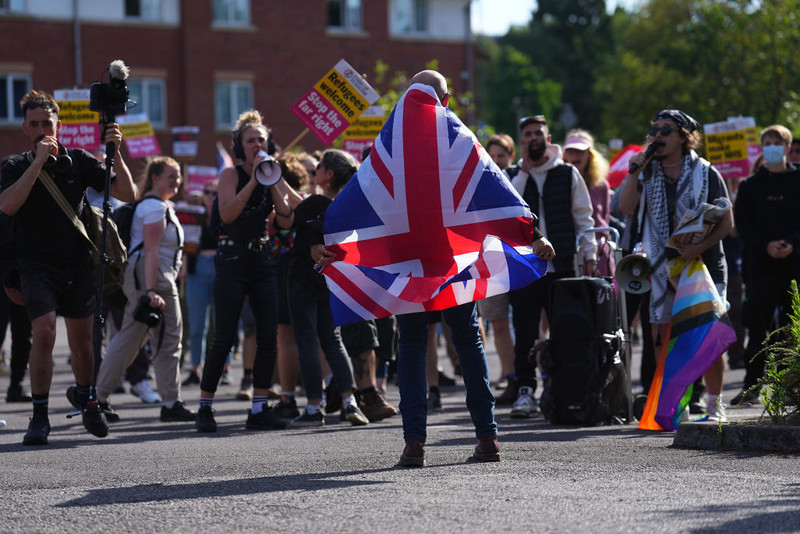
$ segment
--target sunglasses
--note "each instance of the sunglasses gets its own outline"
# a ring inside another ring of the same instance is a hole
[[[207,190],[203,190],[203,194],[207,196],[215,196],[217,195],[217,191]]]
[[[672,132],[678,129],[671,126],[663,126],[660,128],[652,126],[648,130],[648,136],[653,137],[660,133],[664,137],[669,136]]]

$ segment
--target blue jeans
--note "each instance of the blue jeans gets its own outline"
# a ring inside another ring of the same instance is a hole
[[[216,276],[214,282],[215,333],[203,370],[201,389],[212,393],[216,391],[227,357],[238,335],[238,322],[246,294],[256,319],[256,352],[253,371],[253,384],[255,389],[268,389],[271,385],[271,380],[277,356],[277,278],[275,262],[268,250],[253,251],[235,246],[219,248],[215,257]]]
[[[203,362],[206,349],[206,336],[208,325],[208,312],[213,302],[213,284],[215,275],[214,256],[197,256],[196,263],[196,271],[186,276],[186,297],[188,312],[191,365],[200,366]]]
[[[345,393],[356,389],[353,374],[352,365],[341,339],[340,330],[334,323],[329,301],[330,296],[326,290],[322,292],[310,287],[301,281],[293,279],[290,274],[288,288],[288,304],[294,335],[298,349],[300,368],[307,399],[319,399],[322,395],[322,374],[318,352],[318,339],[340,392]]]
[[[488,365],[480,336],[475,302],[443,310],[443,318],[450,327],[453,341],[461,366],[466,392],[466,403],[476,430],[477,439],[497,436],[497,427],[494,416],[495,400],[490,388]],[[430,311],[396,316],[399,332],[398,380],[401,399],[399,407],[402,415],[404,438],[426,441],[427,402],[426,357]]]

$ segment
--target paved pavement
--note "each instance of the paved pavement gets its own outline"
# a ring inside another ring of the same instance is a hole
[[[113,402],[123,419],[104,440],[87,435],[78,419],[65,419],[69,407],[63,393],[73,380],[66,362],[65,335],[60,326],[51,403],[52,436],[48,447],[21,446],[31,406],[0,403],[0,417],[9,423],[0,430],[0,495],[2,509],[1,532],[186,532],[190,531],[361,532],[785,532],[800,531],[800,471],[796,454],[697,451],[672,448],[673,434],[640,431],[634,425],[580,428],[551,425],[540,417],[512,421],[506,408],[498,409],[503,461],[495,464],[466,464],[474,442],[461,388],[445,389],[443,411],[429,418],[428,467],[420,469],[395,468],[403,444],[399,417],[356,429],[329,416],[323,428],[262,433],[243,430],[247,403],[234,400],[235,387],[223,388],[216,406],[220,431],[215,435],[199,435],[190,424],[158,423],[158,407],[148,406],[129,394],[115,395]],[[728,401],[741,387],[742,371],[729,372],[724,396]],[[199,390],[186,388],[183,397],[196,409]],[[731,411],[731,417],[751,417],[757,410]],[[398,402],[396,386],[391,387],[389,399]],[[497,359],[493,352],[489,356],[496,377]],[[234,364],[234,378],[239,378],[239,363]],[[7,378],[1,378],[0,387],[5,392]]]

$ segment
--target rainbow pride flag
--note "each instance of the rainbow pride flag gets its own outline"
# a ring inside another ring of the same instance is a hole
[[[672,310],[672,320],[669,331],[669,341],[663,346],[639,427],[648,430],[676,430],[691,396],[691,386],[737,338],[726,312],[726,308],[702,260],[697,258],[689,261],[679,259],[671,261],[670,274],[673,280],[677,277],[676,294]]]

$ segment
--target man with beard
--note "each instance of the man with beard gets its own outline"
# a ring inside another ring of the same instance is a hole
[[[519,123],[520,135],[519,141],[522,157],[515,166],[507,170],[513,185],[538,217],[539,229],[553,245],[556,257],[548,263],[548,274],[529,286],[510,292],[515,338],[515,372],[519,390],[511,411],[511,417],[529,417],[537,412],[537,404],[534,395],[536,387],[535,363],[529,360],[529,352],[537,340],[542,309],[550,316],[548,297],[550,284],[556,279],[575,276],[574,266],[576,237],[580,232],[593,226],[591,199],[585,182],[576,168],[563,162],[561,147],[552,143],[545,117],[541,114],[522,118]],[[583,262],[584,274],[593,274],[596,263],[596,243],[593,233],[584,233],[581,238],[579,253]]]
[[[68,389],[68,398],[72,404],[83,408],[83,424],[94,436],[103,437],[109,432],[105,417],[95,402],[88,404],[93,372],[93,315],[95,307],[95,292],[90,245],[74,226],[44,184],[46,173],[85,226],[90,216],[84,200],[87,186],[101,192],[105,186],[106,166],[87,151],[80,149],[67,149],[56,139],[61,125],[58,105],[50,94],[35,89],[22,98],[20,105],[24,120],[23,131],[30,142],[32,150],[6,159],[2,165],[0,187],[0,210],[11,219],[15,246],[16,266],[19,272],[23,299],[32,325],[33,337],[30,355],[30,378],[33,403],[33,414],[23,445],[47,445],[50,430],[48,404],[53,368],[52,353],[55,341],[57,314],[64,316],[76,385]],[[120,154],[122,135],[118,124],[107,124],[102,143],[112,143],[116,148],[110,194],[123,201],[134,201],[136,190],[130,173]]]

